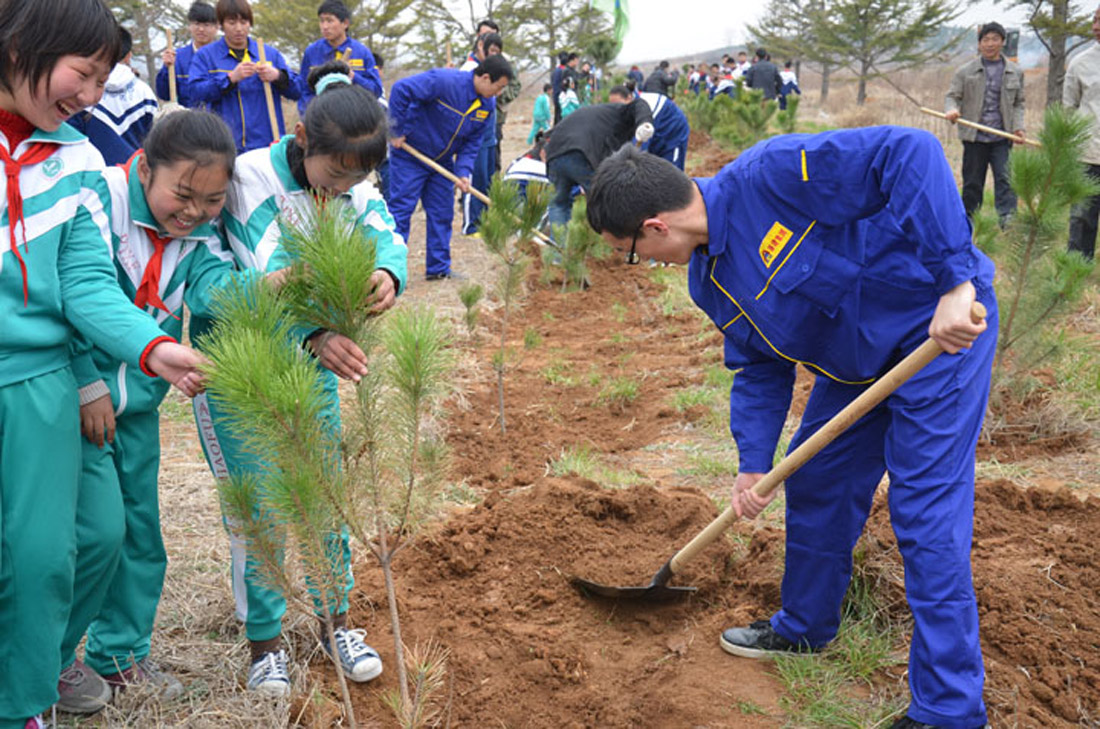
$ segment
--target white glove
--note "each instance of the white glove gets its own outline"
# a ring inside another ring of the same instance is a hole
[[[654,135],[654,127],[652,123],[646,122],[637,127],[635,134],[635,141],[640,144],[649,140]]]

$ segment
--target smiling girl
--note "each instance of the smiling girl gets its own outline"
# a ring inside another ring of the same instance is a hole
[[[183,685],[149,658],[153,625],[167,562],[160,529],[157,490],[160,448],[158,408],[168,389],[160,382],[139,378],[126,364],[98,348],[90,354],[94,365],[88,374],[77,372],[82,398],[83,463],[77,512],[77,555],[74,603],[62,648],[59,709],[74,713],[94,713],[111,699],[111,688],[144,682],[166,699],[179,694]],[[208,315],[212,298],[229,280],[259,277],[260,271],[235,272],[231,256],[210,224],[222,211],[237,155],[229,130],[217,116],[203,111],[184,111],[167,116],[153,127],[143,148],[125,165],[107,170],[112,241],[118,283],[125,295],[170,337],[182,336],[184,304],[195,315]],[[75,659],[75,649],[87,628],[86,664]]]
[[[86,139],[62,123],[76,111],[97,103],[120,48],[117,23],[101,0],[0,0],[0,153],[5,171],[0,208],[0,729],[42,726],[36,715],[55,702],[60,668],[60,644],[72,601],[77,491],[80,468],[79,398],[71,364],[70,345],[76,332],[146,376],[161,375],[191,395],[200,387],[199,355],[169,338],[118,290],[107,249],[109,237],[104,206],[108,193],[102,174],[102,159]]]
[[[390,308],[405,285],[407,249],[377,189],[365,178],[386,157],[387,127],[384,109],[370,92],[350,82],[350,67],[341,62],[331,62],[313,70],[309,78],[317,94],[293,132],[271,147],[240,156],[223,215],[227,237],[240,268],[271,271],[290,262],[279,244],[279,217],[301,218],[316,196],[343,198],[354,211],[366,245],[375,245],[377,268],[372,278],[375,312]],[[245,624],[252,660],[247,681],[248,689],[279,697],[290,693],[286,654],[281,642],[281,620],[286,608],[285,598],[265,585],[246,554],[246,543],[230,531],[237,615]],[[342,546],[332,551],[335,572],[349,575],[348,583],[337,604],[328,606],[334,614],[336,650],[345,674],[357,682],[372,680],[383,671],[379,655],[363,641],[364,632],[346,627],[350,578],[350,551],[346,534],[332,536]],[[218,479],[248,472],[263,473],[262,465],[243,448],[214,403],[203,395],[193,404],[207,460]],[[313,332],[304,343],[323,367],[324,385],[329,401],[325,419],[339,430],[339,406],[336,376],[357,381],[366,371],[366,356],[351,339],[324,330]],[[210,323],[198,318],[192,320],[193,336]]]

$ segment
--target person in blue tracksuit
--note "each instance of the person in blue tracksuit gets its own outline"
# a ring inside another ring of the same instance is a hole
[[[304,115],[306,108],[315,96],[308,82],[310,71],[334,60],[342,60],[352,69],[354,83],[363,87],[380,99],[384,94],[382,83],[372,52],[362,43],[349,37],[350,12],[342,0],[324,0],[318,8],[318,17],[322,37],[307,47],[302,57],[299,78],[300,97],[298,101],[299,114]]]
[[[248,0],[217,0],[216,13],[224,37],[199,50],[191,63],[188,93],[192,104],[206,103],[211,111],[221,116],[232,132],[239,153],[267,146],[281,138],[285,130],[280,97],[296,100],[300,97],[298,75],[291,70],[280,52],[268,44],[264,44],[264,63],[260,62],[260,49],[256,41],[249,37],[253,16]],[[273,130],[265,96],[264,83],[269,84],[273,95],[277,130]]]
[[[633,102],[636,98],[648,105],[652,114],[654,129],[653,136],[641,147],[646,151],[670,161],[680,169],[684,169],[690,130],[687,118],[673,100],[662,94],[643,92],[635,97],[626,86],[615,86],[609,92],[609,102],[628,104]]]
[[[202,108],[204,104],[195,104],[191,101],[188,89],[191,62],[198,51],[216,40],[218,30],[217,17],[213,6],[199,0],[190,6],[187,17],[191,42],[177,49],[167,48],[162,52],[162,66],[158,72],[155,81],[156,96],[161,100],[170,101],[169,73],[173,71],[176,75],[177,104],[189,108]]]
[[[426,258],[426,276],[429,281],[451,277],[450,242],[454,208],[454,197],[451,185],[445,178],[417,160],[402,147],[406,143],[456,175],[461,181],[454,186],[468,193],[475,160],[487,126],[491,124],[496,95],[502,91],[514,75],[510,64],[501,54],[488,57],[472,70],[434,69],[399,80],[392,87],[389,106],[392,150],[390,158],[391,192],[390,208],[399,234],[407,239],[412,213],[422,200],[427,221]]]
[[[153,123],[158,108],[155,95],[151,88],[137,77],[130,66],[132,55],[132,36],[124,29],[119,30],[124,58],[114,66],[104,88],[104,95],[98,103],[71,118],[69,123],[87,136],[103,156],[106,164],[110,166],[126,163],[135,150],[140,148]]]
[[[688,264],[689,293],[725,336],[725,363],[736,373],[730,393],[731,427],[741,458],[732,500],[738,515],[753,517],[768,503],[749,490],[770,468],[788,408],[797,363],[818,375],[792,450],[929,335],[946,350],[786,480],[786,560],[781,609],[769,619],[723,632],[719,645],[729,653],[748,657],[821,648],[835,637],[852,568],[852,554],[883,473],[888,473],[890,515],[905,565],[907,597],[914,619],[909,665],[910,707],[894,727],[982,728],[987,721],[982,696],[984,676],[970,563],[974,490],[974,453],[985,410],[996,343],[997,310],[991,261],[972,245],[970,228],[940,143],[927,132],[893,126],[780,137],[753,146],[712,178],[693,181],[667,162],[628,146],[601,164],[588,193],[588,217],[593,227],[634,262],[641,258]],[[975,299],[989,310],[985,321],[972,321],[970,311]]]

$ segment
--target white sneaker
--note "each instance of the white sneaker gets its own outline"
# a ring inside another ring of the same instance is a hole
[[[285,650],[270,651],[263,654],[250,665],[246,689],[277,698],[288,696],[290,692],[290,683],[287,665],[287,656]]]
[[[356,682],[367,682],[379,676],[383,670],[382,662],[378,653],[371,647],[364,642],[366,632],[362,629],[349,629],[344,627],[334,630],[334,636],[343,672],[347,677]],[[326,638],[322,645],[331,656],[331,651]]]

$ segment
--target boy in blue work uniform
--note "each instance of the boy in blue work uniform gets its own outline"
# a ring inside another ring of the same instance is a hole
[[[427,224],[426,255],[426,279],[435,280],[451,277],[450,242],[454,212],[454,197],[451,185],[446,179],[418,161],[401,147],[406,142],[460,178],[455,186],[468,193],[475,160],[486,129],[491,122],[496,97],[514,76],[511,66],[503,56],[493,54],[471,71],[434,69],[397,81],[392,88],[389,107],[393,150],[390,157],[391,192],[390,210],[395,220],[397,232],[407,240],[412,214],[419,200],[423,202]]]
[[[290,70],[282,54],[270,45],[264,43],[264,63],[260,62],[260,49],[256,41],[249,36],[254,15],[248,0],[218,0],[215,10],[224,37],[199,50],[191,63],[188,93],[192,104],[206,103],[208,109],[222,117],[233,134],[238,153],[269,146],[284,135],[285,127],[280,96],[296,101],[300,95],[297,74]],[[263,83],[269,83],[273,96],[277,130],[272,129]]]
[[[891,126],[773,138],[748,150],[713,178],[692,181],[666,162],[628,146],[601,164],[588,193],[588,216],[593,227],[634,262],[643,257],[688,265],[690,295],[725,335],[725,362],[736,373],[731,390],[731,426],[741,457],[732,500],[739,515],[755,516],[767,505],[749,490],[770,468],[789,404],[796,363],[818,375],[792,450],[930,334],[949,354],[942,354],[786,480],[787,534],[781,609],[769,619],[723,632],[719,643],[727,652],[746,657],[819,649],[835,637],[852,566],[851,551],[864,526],[878,482],[888,472],[891,519],[905,564],[906,593],[915,622],[909,662],[910,707],[894,727],[977,728],[987,723],[982,694],[984,676],[969,559],[973,520],[974,452],[987,400],[997,317],[992,262],[972,246],[970,229],[939,141],[925,132]],[[987,322],[972,322],[969,311],[976,298],[988,308]]]
[[[192,41],[176,50],[168,46],[162,53],[162,68],[158,71],[155,81],[156,96],[163,101],[170,101],[169,73],[173,71],[176,75],[177,104],[190,108],[204,108],[203,104],[192,104],[188,91],[191,63],[200,49],[216,40],[218,29],[216,14],[213,6],[200,0],[191,5],[187,14],[188,26]]]
[[[653,135],[641,148],[646,151],[671,162],[683,171],[684,167],[690,133],[690,128],[687,118],[674,101],[665,95],[642,91],[636,98],[627,87],[619,85],[612,88],[609,92],[608,102],[628,104],[634,102],[635,98],[650,107],[654,129]]]
[[[303,53],[299,76],[300,97],[298,101],[299,114],[304,115],[306,108],[315,95],[307,80],[312,69],[334,60],[343,60],[352,70],[354,83],[372,92],[378,99],[384,95],[382,83],[372,52],[362,43],[349,37],[350,12],[342,0],[326,0],[318,7],[318,17],[322,38],[309,45]]]
[[[491,183],[491,178],[497,167],[498,146],[497,133],[497,111],[495,107],[484,132],[472,173],[471,184],[474,189],[487,193]],[[488,32],[478,37],[473,50],[464,64],[459,69],[463,71],[472,71],[488,56],[501,54],[503,49],[503,40],[498,32]],[[463,235],[477,235],[480,217],[486,205],[469,193],[463,193],[461,200],[463,219],[461,230]]]

